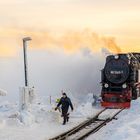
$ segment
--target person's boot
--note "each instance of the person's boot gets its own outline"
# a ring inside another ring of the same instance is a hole
[[[67,124],[66,123],[66,118],[64,118],[63,125]]]
[[[69,121],[69,117],[67,117],[67,123]]]
[[[67,118],[66,119],[68,123],[69,120],[69,113],[67,113]]]
[[[63,121],[63,125],[67,124],[66,123],[66,121]]]

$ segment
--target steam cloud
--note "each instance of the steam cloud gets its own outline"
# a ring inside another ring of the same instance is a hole
[[[52,33],[46,32],[36,32],[30,31],[32,32],[21,31],[21,38],[25,34],[31,37],[32,39],[30,48],[33,48],[28,50],[29,72],[29,78],[30,86],[35,86],[39,94],[45,96],[57,94],[60,94],[61,90],[63,90],[74,95],[84,95],[90,92],[97,94],[100,94],[100,71],[103,67],[105,58],[103,54],[121,51],[115,42],[114,38],[106,37],[100,37],[96,34],[89,30],[85,30],[81,32],[75,32],[71,31],[60,36],[54,36],[50,34]],[[12,99],[18,99],[19,90],[19,86],[24,86],[24,81],[23,60],[22,49],[18,47],[18,51],[19,55],[15,57],[11,58],[0,58],[0,67],[1,65],[0,74],[1,79],[0,82],[1,88],[8,91],[8,96]],[[15,33],[13,34],[18,35],[18,31],[12,30],[10,34]]]
[[[100,94],[100,71],[102,68],[104,63],[103,62],[104,58],[101,53],[92,53],[88,49],[84,49],[82,50],[76,54],[69,54],[69,55],[62,52],[58,52],[36,51],[37,50],[32,51],[32,50],[28,52],[29,68],[29,80],[30,86],[34,86],[37,90],[38,94],[45,96],[53,95],[62,93],[61,92],[61,90],[63,90],[74,95],[84,95],[90,93]],[[23,59],[20,57],[18,59],[13,58],[12,60],[10,59],[6,59],[5,61],[1,60],[0,64],[2,68],[0,70],[0,74],[1,78],[0,82],[1,88],[7,90],[8,92],[7,96],[11,98],[12,99],[18,99],[19,90],[19,86],[23,86],[24,84]]]

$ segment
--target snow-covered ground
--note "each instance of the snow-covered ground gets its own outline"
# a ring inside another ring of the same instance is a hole
[[[6,101],[1,101],[0,106],[0,140],[32,140],[30,139],[37,140],[46,140],[59,134],[70,129],[89,117],[94,115],[103,108],[99,107],[101,106],[92,106],[93,98],[92,100],[92,95],[89,94],[82,102],[79,102],[75,100],[73,100],[74,108],[75,108],[73,112],[70,111],[70,120],[67,125],[63,126],[62,123],[62,119],[60,114],[58,111],[54,111],[55,103],[56,102],[52,101],[52,104],[47,104],[42,102],[38,104],[34,104],[29,112],[28,111],[24,111],[20,112],[18,104]],[[140,140],[140,108],[139,110],[140,103],[140,99],[139,99],[135,101],[132,101],[132,105],[130,109],[126,110],[125,110],[118,115],[118,120],[114,120],[100,130],[95,134],[94,134],[87,138],[87,140],[109,140],[107,139],[116,140]]]
[[[1,101],[0,106],[0,140],[46,140],[59,134],[70,129],[78,124],[92,115],[95,115],[101,108],[97,106],[95,107],[92,106],[93,98],[92,100],[92,95],[88,95],[85,99],[85,100],[80,103],[73,99],[74,109],[73,113],[70,110],[70,120],[67,125],[63,126],[62,123],[62,119],[60,114],[59,111],[54,111],[55,104],[52,100],[52,104],[43,103],[43,102],[36,104],[33,105],[29,112],[28,111],[24,111],[20,112],[19,107],[17,103],[13,103],[6,101]]]
[[[140,99],[139,99],[135,101],[132,101],[131,108],[127,110],[125,110],[118,115],[118,119],[117,121],[115,120],[111,122],[96,133],[87,138],[86,140],[118,140],[140,140]]]

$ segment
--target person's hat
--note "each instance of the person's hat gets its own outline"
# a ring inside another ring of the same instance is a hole
[[[63,93],[61,94],[67,96],[66,93]]]

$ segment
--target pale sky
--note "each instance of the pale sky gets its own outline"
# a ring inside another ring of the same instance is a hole
[[[0,48],[7,38],[10,40],[17,40],[17,33],[16,36],[14,31],[9,34],[9,30],[17,30],[19,36],[20,34],[20,30],[26,30],[26,32],[31,31],[50,31],[54,32],[58,34],[64,31],[71,30],[78,31],[87,28],[100,35],[111,36],[115,38],[118,45],[123,49],[138,51],[140,52],[140,0],[0,0]],[[12,41],[14,47],[14,41]]]

